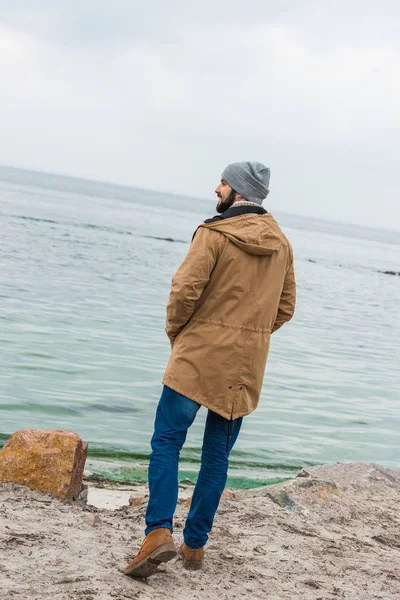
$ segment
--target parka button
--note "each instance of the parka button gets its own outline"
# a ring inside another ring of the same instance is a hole
[[[240,385],[239,390],[242,390],[244,388],[241,386]]]
[[[228,389],[232,389],[232,385],[230,385]]]

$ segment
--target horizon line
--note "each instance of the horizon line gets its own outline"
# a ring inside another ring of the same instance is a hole
[[[29,167],[22,167],[0,163],[0,168],[12,169],[16,171],[24,171],[36,174],[51,176],[101,185],[106,185],[113,186],[129,190],[139,190],[145,192],[153,192],[161,195],[165,194],[179,198],[190,198],[194,200],[199,200],[203,202],[208,202],[212,203],[212,201],[202,197],[163,190],[151,188],[138,187],[131,184],[118,183],[114,181],[107,181],[89,178],[57,172],[51,172]],[[333,220],[327,218],[314,216],[303,214],[287,212],[283,210],[276,210],[278,214],[286,215],[290,217],[296,217],[302,219],[310,219],[317,222],[324,222],[344,226],[352,226],[367,230],[387,232],[393,234],[400,234],[400,229],[390,229],[380,226],[365,225],[347,221]]]

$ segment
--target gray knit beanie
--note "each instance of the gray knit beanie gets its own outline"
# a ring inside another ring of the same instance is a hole
[[[228,165],[222,174],[222,178],[237,192],[247,200],[261,205],[263,200],[266,198],[269,192],[270,169],[261,163],[252,161],[254,162],[237,162]]]

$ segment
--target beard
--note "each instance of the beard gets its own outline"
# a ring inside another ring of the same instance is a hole
[[[233,190],[232,190],[226,199],[222,201],[220,199],[218,202],[216,206],[216,211],[221,214],[230,208],[234,202],[236,198],[237,192]]]

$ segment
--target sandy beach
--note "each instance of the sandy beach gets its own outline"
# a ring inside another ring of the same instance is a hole
[[[400,598],[400,520],[399,511],[400,473],[369,463],[336,464],[304,469],[296,479],[281,484],[239,492],[225,492],[207,548],[204,568],[199,572],[186,571],[178,558],[161,567],[158,573],[147,580],[132,580],[119,571],[135,553],[142,538],[147,489],[143,486],[123,486],[89,483],[88,504],[83,500],[66,501],[10,483],[0,484],[0,598],[4,600],[23,599],[91,600],[126,599],[159,600],[166,598],[181,600],[209,598],[213,600],[248,598],[275,600],[320,600],[346,598],[351,600],[396,599]],[[177,545],[182,541],[182,530],[192,488],[181,487],[175,523],[175,540]]]

